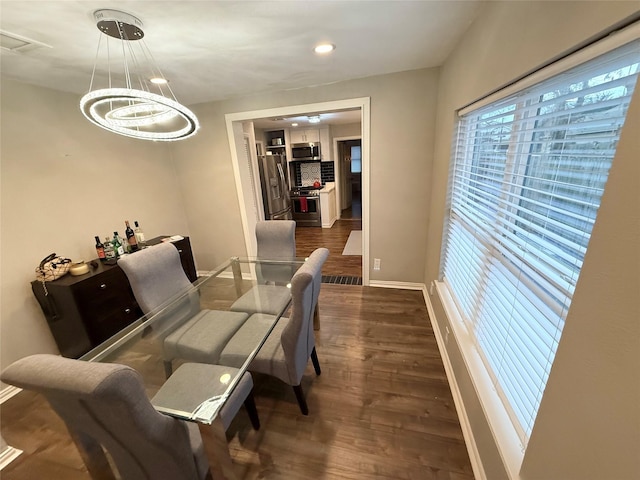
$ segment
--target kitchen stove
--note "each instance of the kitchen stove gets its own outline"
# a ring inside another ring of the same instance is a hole
[[[290,194],[293,218],[296,222],[296,226],[322,226],[320,206],[320,188],[309,186],[310,187],[295,187],[291,189]]]
[[[321,188],[318,188],[310,186],[308,187],[293,187],[290,191],[290,196],[300,197],[305,196],[309,197],[311,196],[316,197],[320,195]]]

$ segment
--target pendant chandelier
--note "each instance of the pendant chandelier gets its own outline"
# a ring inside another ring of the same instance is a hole
[[[168,83],[157,66],[143,38],[142,22],[137,18],[129,14],[114,10],[102,9],[93,13],[100,32],[97,51],[89,91],[80,101],[81,111],[89,121],[109,131],[129,137],[158,141],[173,141],[187,138],[195,134],[199,127],[198,119],[190,110],[177,101]],[[98,63],[104,66],[99,70]],[[116,39],[114,48],[112,39]],[[102,81],[104,85],[97,86]]]

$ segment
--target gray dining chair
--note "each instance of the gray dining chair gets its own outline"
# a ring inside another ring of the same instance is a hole
[[[3,371],[0,377],[3,382],[42,394],[65,423],[72,438],[78,448],[92,478],[116,479],[105,454],[105,449],[110,455],[122,480],[156,479],[171,480],[190,480],[211,478],[209,465],[197,424],[182,421],[159,413],[152,406],[145,392],[139,373],[127,366],[107,363],[92,363],[45,354],[38,354],[18,360]]]
[[[258,258],[278,260],[293,260],[296,256],[296,249],[295,236],[296,222],[292,220],[269,220],[265,221],[258,221],[255,228],[255,232],[257,244],[257,254]],[[257,265],[258,283],[267,283],[277,285],[285,285],[290,281],[292,274],[291,267],[284,265]]]
[[[327,248],[319,248],[312,253],[302,267],[300,267],[291,280],[291,313],[289,318],[281,318],[249,366],[249,371],[274,376],[293,387],[301,411],[305,416],[309,413],[301,382],[309,358],[311,358],[316,374],[320,375],[321,371],[315,347],[315,338],[312,326],[312,318],[319,296],[321,284],[321,269],[329,254]],[[223,350],[220,357],[220,364],[237,367],[242,364],[253,347],[257,338],[262,338],[274,320],[272,315],[258,313],[252,315],[234,335]]]
[[[163,243],[120,258],[118,264],[127,276],[135,298],[145,315],[151,315],[163,309],[150,327],[162,341],[165,370],[167,378],[172,374],[172,360],[179,358],[190,362],[216,364],[223,347],[249,316],[247,312],[237,312],[201,309],[199,293],[192,285],[182,267],[177,249],[171,243]],[[164,307],[171,298],[175,300],[169,307]]]
[[[290,291],[287,286],[296,268],[289,265],[267,264],[259,263],[256,266],[257,284],[237,300],[230,308],[233,311],[252,313],[265,313],[273,315],[280,314],[290,301]],[[257,244],[257,256],[262,259],[290,261],[296,257],[295,233],[296,223],[290,220],[270,220],[268,221],[258,221],[255,228]]]
[[[292,220],[268,220],[266,221],[258,221],[255,228],[257,244],[257,253],[258,257],[273,258],[281,258],[290,259],[296,256],[295,232],[296,222]]]

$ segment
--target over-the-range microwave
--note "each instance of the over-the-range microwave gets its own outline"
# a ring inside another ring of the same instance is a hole
[[[298,143],[292,144],[291,148],[292,154],[292,160],[321,160],[320,143],[316,142],[312,142],[310,143]]]

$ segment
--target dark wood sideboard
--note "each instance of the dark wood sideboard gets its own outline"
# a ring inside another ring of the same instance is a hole
[[[32,290],[43,312],[51,332],[62,355],[69,358],[78,358],[127,326],[143,315],[136,301],[126,276],[118,265],[106,265],[95,259],[96,268],[90,267],[90,273],[78,276],[67,275],[51,282],[45,282],[50,295],[46,296],[42,284],[39,280],[31,282]],[[197,275],[189,238],[185,237],[181,240],[172,242],[178,251],[186,274],[190,281],[196,281]],[[165,236],[160,236],[147,241],[148,245],[159,244]]]

